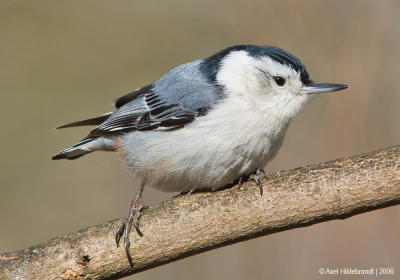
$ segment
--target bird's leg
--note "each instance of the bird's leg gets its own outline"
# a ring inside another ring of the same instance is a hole
[[[256,171],[249,176],[249,179],[255,182],[258,186],[260,190],[260,194],[261,196],[263,195],[262,180],[262,179],[266,178],[266,173],[264,169],[261,169],[257,168]]]
[[[131,203],[128,215],[121,223],[116,233],[116,239],[117,247],[119,246],[119,242],[122,236],[124,237],[124,247],[131,267],[133,267],[132,258],[129,251],[130,244],[129,235],[133,224],[139,236],[143,237],[143,235],[139,227],[139,221],[142,211],[146,208],[143,204],[142,195],[145,183],[142,182],[134,198]]]

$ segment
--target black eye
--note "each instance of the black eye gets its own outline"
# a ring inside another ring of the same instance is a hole
[[[283,77],[279,76],[273,76],[273,78],[275,82],[278,86],[284,86],[286,82],[286,81]]]

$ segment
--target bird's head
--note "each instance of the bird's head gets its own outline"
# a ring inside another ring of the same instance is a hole
[[[227,48],[204,60],[202,64],[202,70],[207,76],[209,80],[225,87],[229,93],[240,95],[251,95],[265,100],[280,99],[284,102],[291,99],[308,100],[310,96],[316,93],[332,92],[348,88],[349,85],[328,83],[316,83],[311,80],[307,71],[304,65],[298,58],[284,50],[276,47],[248,45],[240,45]]]

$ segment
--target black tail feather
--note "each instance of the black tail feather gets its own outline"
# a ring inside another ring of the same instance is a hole
[[[91,126],[98,125],[104,122],[112,113],[113,112],[109,112],[100,116],[92,118],[82,120],[73,122],[56,127],[56,129],[68,128],[69,127],[87,126]]]

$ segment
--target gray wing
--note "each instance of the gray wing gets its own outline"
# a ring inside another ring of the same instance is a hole
[[[114,104],[117,108],[106,120],[90,132],[88,137],[114,135],[123,133],[134,130],[168,130],[180,128],[206,114],[224,97],[222,88],[214,84],[210,84],[204,75],[198,68],[202,60],[197,60],[174,68],[154,84],[142,88],[117,99]]]

